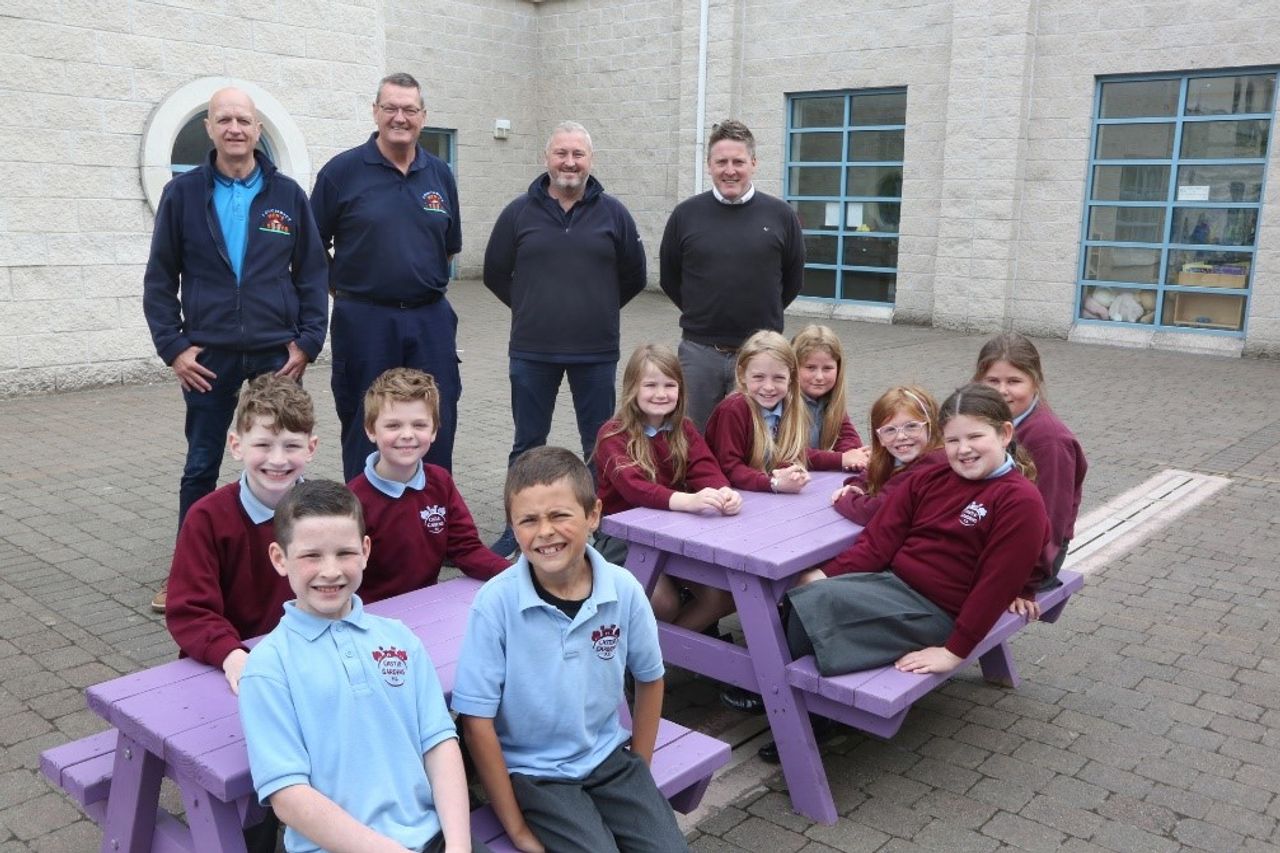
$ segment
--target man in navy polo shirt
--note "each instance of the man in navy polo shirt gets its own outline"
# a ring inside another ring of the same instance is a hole
[[[512,412],[515,434],[508,465],[528,449],[546,444],[559,387],[567,373],[574,404],[584,460],[590,460],[598,431],[614,412],[616,367],[619,357],[620,309],[646,286],[646,257],[633,217],[621,202],[607,193],[591,172],[593,150],[591,137],[583,125],[566,120],[555,127],[545,149],[546,171],[500,213],[486,246],[483,282],[513,312],[509,349]],[[517,550],[510,525],[490,548],[504,558]]]
[[[306,367],[322,350],[327,328],[326,257],[304,191],[256,149],[262,129],[253,101],[245,92],[228,87],[212,95],[204,125],[214,147],[207,162],[174,178],[165,188],[158,207],[144,282],[143,309],[157,353],[178,377],[186,405],[185,431],[188,450],[179,493],[179,528],[192,504],[214,490],[241,384],[270,371],[300,379]],[[166,592],[162,589],[153,600],[152,609],[163,612]]]
[[[417,141],[426,117],[420,84],[409,74],[399,73],[382,78],[371,110],[377,129],[364,144],[337,155],[319,171],[311,200],[322,241],[334,249],[328,282],[335,299],[331,321],[332,388],[341,425],[344,478],[348,481],[361,473],[373,445],[364,433],[363,395],[376,377],[390,367],[412,367],[433,375],[440,392],[440,420],[437,437],[424,461],[450,469],[461,387],[456,347],[457,316],[445,297],[451,258],[461,250],[461,229],[456,183],[446,163],[422,150]]]

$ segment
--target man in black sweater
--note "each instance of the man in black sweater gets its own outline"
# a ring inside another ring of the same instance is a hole
[[[759,329],[783,330],[783,310],[801,290],[804,265],[804,241],[797,214],[784,201],[757,191],[751,181],[756,168],[754,136],[743,123],[729,119],[714,126],[709,139],[707,161],[714,188],[684,201],[675,208],[667,222],[660,249],[660,285],[681,311],[682,340],[678,352],[684,374],[687,414],[701,430],[716,404],[735,386],[734,365],[738,346]]]
[[[547,170],[505,208],[496,221],[484,254],[484,283],[512,312],[509,363],[515,436],[509,464],[527,449],[545,445],[561,380],[568,374],[584,458],[590,460],[598,430],[613,415],[620,332],[620,309],[646,286],[646,257],[633,217],[619,200],[605,193],[599,181],[590,175],[593,143],[585,127],[575,122],[563,122],[555,128],[545,150]],[[504,558],[518,549],[509,527],[490,547]]]

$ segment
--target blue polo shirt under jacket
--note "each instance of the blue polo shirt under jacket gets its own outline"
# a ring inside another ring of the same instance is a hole
[[[623,698],[623,675],[628,669],[639,682],[651,682],[664,675],[655,619],[642,586],[629,572],[608,562],[589,546],[585,550],[592,566],[593,591],[573,620],[537,595],[526,557],[484,585],[473,602],[457,668],[452,703],[453,711],[475,717],[492,718],[509,772],[540,777],[583,779],[630,737],[619,721],[618,708]]]
[[[462,241],[457,189],[454,177],[445,163],[419,147],[406,175],[380,153],[373,133],[365,144],[344,152],[331,159],[318,173],[311,203],[323,243],[336,249],[330,269],[330,289],[384,301],[414,301],[423,299],[429,289],[443,292],[447,287],[449,275],[448,257],[461,249]]]
[[[309,614],[287,602],[281,623],[250,654],[240,683],[239,704],[254,786],[261,803],[285,787],[306,783],[335,802],[354,819],[414,850],[419,850],[441,830],[422,756],[441,742],[456,735],[433,664],[416,636],[399,621],[366,614],[358,596],[353,597],[351,613],[334,621]],[[290,827],[284,835],[289,853],[320,851],[314,843]]]

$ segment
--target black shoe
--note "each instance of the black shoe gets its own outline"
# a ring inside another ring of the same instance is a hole
[[[727,685],[721,689],[719,697],[722,705],[733,710],[750,714],[764,714],[765,708],[762,697],[758,694],[731,685]]]
[[[839,727],[838,723],[825,717],[810,715],[810,720],[816,740],[821,747],[822,742],[836,734]],[[759,758],[766,763],[776,765],[781,763],[776,741],[771,741],[759,748],[758,753]]]

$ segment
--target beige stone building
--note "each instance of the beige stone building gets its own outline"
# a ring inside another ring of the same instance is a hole
[[[740,117],[757,133],[760,188],[794,201],[806,228],[810,266],[798,311],[986,331],[1004,328],[1118,344],[1253,354],[1280,353],[1280,193],[1273,147],[1276,75],[1280,62],[1280,5],[1248,0],[1211,7],[1182,0],[567,0],[226,0],[217,4],[187,0],[8,0],[0,15],[0,357],[0,395],[132,380],[160,370],[141,315],[141,287],[154,203],[172,168],[190,159],[191,129],[212,89],[233,79],[251,89],[264,113],[266,143],[277,163],[307,186],[326,159],[368,136],[373,88],[387,70],[407,70],[424,82],[433,144],[453,162],[460,186],[465,243],[458,274],[476,277],[492,220],[537,172],[544,135],[561,118],[581,120],[596,137],[596,175],[632,209],[654,260],[666,216],[677,201],[705,187],[700,142],[718,118]]]

